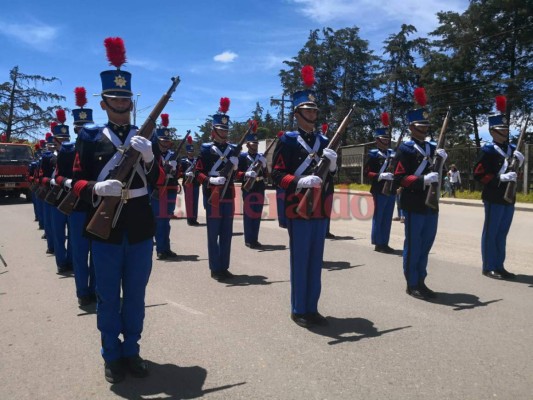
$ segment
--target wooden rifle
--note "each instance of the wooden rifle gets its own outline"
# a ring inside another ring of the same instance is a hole
[[[53,186],[51,186],[51,188],[48,192],[45,198],[45,202],[53,206],[57,206],[61,195],[62,195],[63,191],[63,185],[57,184]]]
[[[227,161],[219,172],[219,176],[225,177],[226,180],[222,189],[220,192],[215,187],[211,192],[210,196],[208,199],[208,204],[213,205],[213,201],[218,197],[219,201],[223,199],[229,185],[234,169],[234,165],[229,159],[232,155],[237,157],[240,153],[243,145],[249,132],[253,129],[254,125],[255,124],[251,123],[248,129],[241,138],[234,149],[228,154]]]
[[[242,186],[242,190],[246,191],[250,191],[254,184],[257,178],[247,178]],[[262,163],[258,160],[256,160],[251,166],[249,170],[250,171],[254,171],[256,174],[256,176],[260,176],[259,175],[262,170]],[[267,158],[266,157],[269,152],[273,146],[277,141],[278,137],[276,137],[269,145],[263,154],[263,157]]]
[[[170,161],[176,161],[183,146],[191,132],[190,130],[187,130],[185,137],[181,141],[174,153],[168,160],[163,163],[163,168],[166,175],[164,184],[159,188],[153,190],[152,194],[152,198],[159,199],[159,193],[161,190],[165,191],[167,186],[168,186],[168,182],[173,174],[170,165]],[[177,183],[177,193],[181,193],[181,186]],[[176,170],[177,172],[177,167]]]
[[[428,192],[426,196],[425,205],[435,210],[438,210],[439,204],[440,193],[443,164],[444,164],[444,159],[435,152],[435,154],[432,165],[432,172],[436,172],[439,174],[438,181],[431,183]],[[446,132],[447,128],[451,115],[451,107],[448,108],[439,136],[436,149],[444,149],[445,145]]]
[[[386,180],[383,185],[382,192],[383,195],[389,196],[392,194],[392,190],[393,182],[392,180]],[[398,141],[395,147],[394,152],[395,154],[398,150],[400,145],[401,145],[405,131],[403,129],[398,139]],[[385,172],[388,172],[393,173],[394,171],[393,161],[391,158]]]
[[[313,175],[319,176],[322,181],[320,188],[307,188],[296,209],[297,214],[306,219],[310,219],[320,201],[322,191],[326,183],[326,179],[329,173],[330,161],[327,157],[322,156],[315,168]],[[327,147],[337,152],[340,145],[340,139],[345,130],[354,111],[356,106],[354,103],[345,117],[337,129],[336,133],[332,138]]]
[[[506,190],[504,196],[504,200],[509,203],[513,203],[515,199],[517,187],[517,181],[511,181],[507,183]],[[522,129],[516,146],[516,150],[520,151],[525,141],[526,131],[529,119],[529,116],[528,116]],[[513,157],[508,168],[506,172],[517,172],[519,169],[519,163],[517,158]]]
[[[108,239],[118,220],[122,208],[128,199],[123,197],[104,196],[97,209],[86,228],[87,232],[104,239]],[[123,190],[123,194],[127,194],[135,172],[136,167],[142,158],[140,153],[131,146],[123,152],[122,156],[116,166],[110,173],[108,179],[118,180],[122,182],[127,182]],[[157,119],[170,99],[172,94],[180,82],[180,77],[173,77],[171,86],[165,94],[163,95],[137,133],[138,135],[150,140],[155,127]],[[151,162],[158,163],[155,159]]]

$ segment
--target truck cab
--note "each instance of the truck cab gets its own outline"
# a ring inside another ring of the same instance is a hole
[[[26,144],[10,143],[0,143],[0,199],[6,196],[15,198],[24,193],[27,201],[31,201],[30,184],[28,178],[28,166],[33,158],[32,150],[30,146]]]

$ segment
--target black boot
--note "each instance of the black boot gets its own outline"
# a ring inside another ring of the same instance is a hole
[[[149,375],[149,374],[146,362],[139,355],[123,358],[124,364],[126,368],[133,377],[143,378]]]
[[[125,374],[123,365],[122,360],[115,360],[110,362],[105,362],[104,368],[106,381],[113,383],[118,383],[125,379]]]
[[[425,279],[423,279],[419,282],[419,286],[418,284],[420,290],[425,296],[427,298],[431,299],[436,298],[436,293],[427,287],[425,283]]]

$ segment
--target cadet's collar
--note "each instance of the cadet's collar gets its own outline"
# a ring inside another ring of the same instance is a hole
[[[109,121],[107,125],[111,130],[121,138],[128,135],[130,131],[131,127],[131,124],[126,124],[122,125],[116,124],[111,121]]]

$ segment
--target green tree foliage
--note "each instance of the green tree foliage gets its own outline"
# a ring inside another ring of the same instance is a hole
[[[55,119],[55,110],[60,107],[45,105],[49,102],[58,102],[65,101],[65,97],[60,95],[43,91],[38,89],[36,85],[51,83],[59,80],[55,77],[49,78],[38,75],[28,75],[21,72],[17,66],[10,71],[10,80],[0,85],[0,130],[5,132],[8,142],[13,137],[21,138],[28,137],[35,139],[39,138],[43,135],[41,130],[48,127],[50,122]]]

